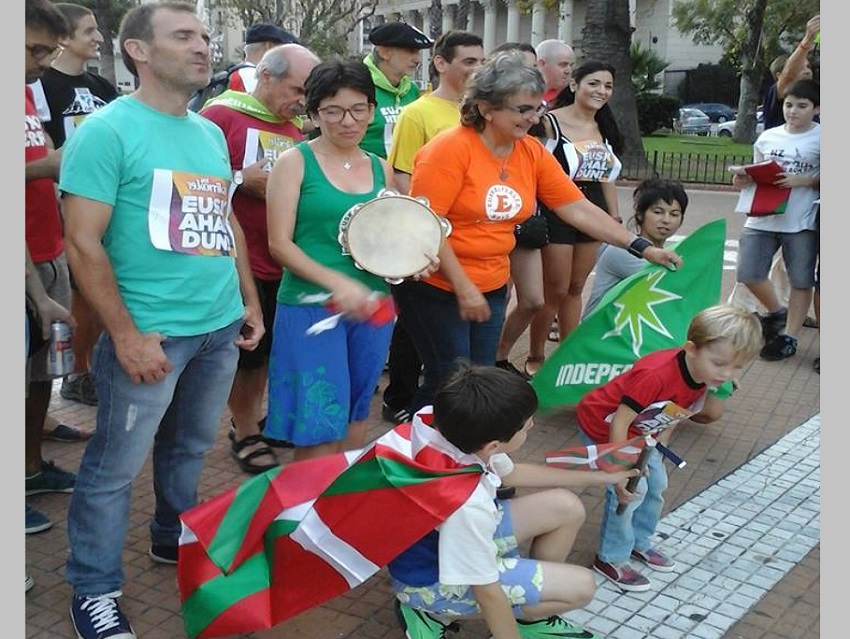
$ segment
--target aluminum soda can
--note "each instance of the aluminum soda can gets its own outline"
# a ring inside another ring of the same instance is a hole
[[[63,377],[73,372],[74,368],[74,354],[71,343],[72,331],[70,325],[66,322],[59,320],[54,320],[51,324],[47,368],[48,374],[57,377]]]

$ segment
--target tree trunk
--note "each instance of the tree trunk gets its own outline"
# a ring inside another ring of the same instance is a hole
[[[585,25],[582,30],[582,59],[587,60],[599,60],[610,64],[616,69],[615,87],[610,104],[624,138],[625,145],[623,162],[625,166],[627,157],[631,166],[634,161],[645,164],[642,141],[639,128],[634,87],[631,81],[632,73],[632,64],[630,56],[631,32],[629,9],[629,0],[588,0],[586,4],[586,16]]]
[[[738,115],[733,134],[733,140],[740,143],[751,144],[755,138],[755,131],[756,123],[755,116],[756,108],[761,99],[760,92],[761,73],[759,67],[759,52],[766,9],[767,0],[755,0],[751,9],[747,12],[746,21],[748,28],[747,36],[741,52],[741,64],[742,72],[740,84],[740,94],[738,106]]]

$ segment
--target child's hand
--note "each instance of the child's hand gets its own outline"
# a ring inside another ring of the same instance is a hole
[[[616,484],[624,486],[629,478],[638,476],[640,473],[639,469],[633,468],[632,469],[609,472],[605,472],[606,484]]]
[[[629,477],[635,476],[641,472],[637,469],[633,469],[627,472],[633,473],[631,475],[614,485],[615,490],[618,498],[618,503],[623,504],[627,504],[634,500],[636,495],[630,492],[625,487]]]

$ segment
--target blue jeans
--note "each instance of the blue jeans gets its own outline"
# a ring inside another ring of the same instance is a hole
[[[131,501],[131,485],[152,450],[155,505],[150,527],[151,544],[177,545],[182,528],[178,515],[197,504],[197,487],[201,476],[205,454],[214,443],[236,369],[239,348],[234,343],[242,323],[242,319],[214,332],[196,336],[168,338],[161,344],[174,369],[163,380],[153,384],[133,383],[118,362],[112,340],[106,333],[101,335],[94,350],[92,368],[99,400],[95,433],[87,445],[82,458],[68,512],[68,531],[70,555],[66,565],[66,577],[76,595],[93,596],[118,590],[123,583],[122,552],[128,529]]]
[[[455,294],[421,282],[407,281],[400,285],[393,286],[393,296],[400,309],[399,320],[415,345],[423,366],[423,382],[417,390],[410,408],[414,412],[431,403],[439,384],[456,369],[458,360],[465,360],[473,364],[491,366],[495,364],[496,352],[504,320],[507,300],[507,288],[503,287],[483,294],[492,309],[490,319],[484,322],[471,322],[460,319],[457,298]]]
[[[616,493],[612,485],[606,486],[605,505],[600,528],[600,545],[598,555],[601,560],[609,563],[618,564],[628,561],[632,550],[646,551],[652,546],[650,539],[656,529],[664,504],[663,494],[668,485],[668,478],[662,455],[655,449],[651,452],[647,468],[648,474],[641,477],[634,500],[630,503],[622,515],[617,515],[618,502]],[[582,433],[581,438],[584,444],[594,443]]]

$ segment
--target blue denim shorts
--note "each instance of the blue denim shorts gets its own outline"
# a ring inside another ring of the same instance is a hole
[[[503,591],[510,602],[515,616],[521,618],[523,606],[535,605],[540,602],[543,584],[543,567],[540,561],[521,557],[514,534],[509,500],[497,500],[497,507],[501,516],[494,539],[498,554],[499,580]],[[399,601],[413,608],[440,615],[466,617],[480,614],[481,610],[473,595],[471,586],[451,586],[438,583],[422,587],[411,587],[393,579],[392,586]]]
[[[269,365],[268,409],[265,433],[268,437],[290,441],[297,446],[310,446],[344,439],[350,423],[366,419],[375,390],[387,357],[393,326],[392,322],[379,326],[343,319],[334,328],[316,335],[306,335],[307,327],[332,315],[327,309],[317,306],[278,304],[275,315],[274,336]]]
[[[739,243],[739,261],[737,271],[737,281],[743,283],[757,282],[768,278],[773,257],[781,246],[790,286],[801,290],[815,286],[815,278],[819,241],[817,232],[813,230],[805,230],[794,233],[784,233],[745,228],[741,232]]]

